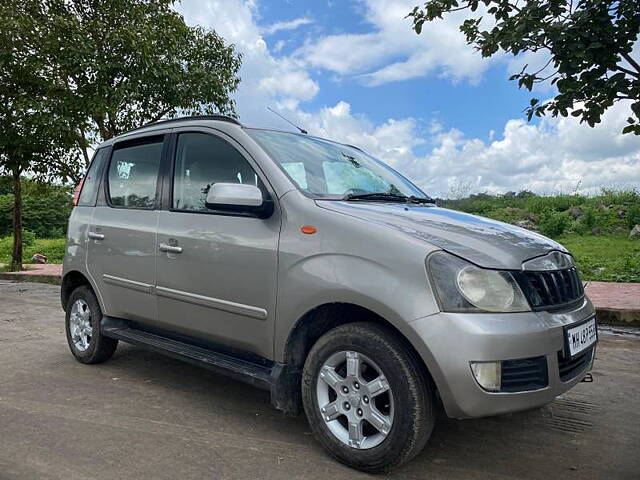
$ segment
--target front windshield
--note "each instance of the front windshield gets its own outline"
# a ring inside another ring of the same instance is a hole
[[[378,193],[409,197],[426,198],[424,193],[406,179],[386,165],[361,151],[348,146],[300,134],[254,129],[245,129],[259,144],[288,174],[300,189],[317,198],[340,199],[355,195]]]

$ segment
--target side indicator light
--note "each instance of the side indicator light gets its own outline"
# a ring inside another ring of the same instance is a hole
[[[316,227],[309,225],[305,225],[300,228],[300,231],[304,234],[309,234],[307,235],[314,234],[318,231],[317,230]]]

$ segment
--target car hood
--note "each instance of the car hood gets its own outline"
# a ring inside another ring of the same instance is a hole
[[[319,206],[337,212],[349,215],[385,226],[429,243],[485,268],[504,269],[521,269],[524,261],[547,253],[552,250],[568,251],[559,244],[541,235],[516,226],[473,215],[429,205],[387,203],[375,202],[316,201]]]

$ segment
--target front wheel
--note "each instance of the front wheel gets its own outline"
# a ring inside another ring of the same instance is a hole
[[[349,466],[372,473],[386,471],[407,461],[421,451],[431,434],[434,423],[433,397],[429,384],[412,351],[387,328],[367,323],[353,323],[334,328],[321,337],[310,351],[304,366],[302,389],[304,408],[315,436],[331,455]]]

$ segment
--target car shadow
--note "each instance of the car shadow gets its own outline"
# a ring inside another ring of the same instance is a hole
[[[268,392],[212,372],[141,348],[121,344],[113,358],[99,367],[120,381],[125,381],[130,394],[127,402],[135,403],[141,400],[135,396],[153,396],[160,410],[183,409],[178,419],[185,424],[204,428],[219,429],[221,423],[233,430],[246,431],[249,423],[251,437],[289,445],[300,455],[310,456],[321,462],[324,468],[349,478],[368,478],[369,476],[349,469],[333,461],[312,438],[310,430],[304,415],[293,418],[284,416],[270,405]],[[564,428],[555,421],[564,403],[574,401],[568,396],[539,409],[496,417],[460,421],[447,418],[443,411],[438,410],[435,428],[426,448],[412,461],[383,477],[400,479],[413,478],[556,478],[559,472],[565,472],[569,478],[577,474],[581,455],[576,456],[575,438],[584,432]],[[579,417],[574,424],[580,425]]]

